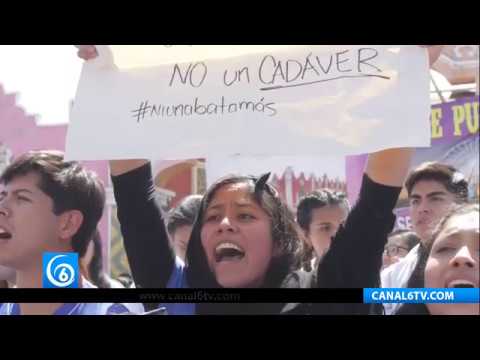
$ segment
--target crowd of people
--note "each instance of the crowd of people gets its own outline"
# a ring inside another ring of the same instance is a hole
[[[231,175],[223,177],[210,186],[204,195],[189,196],[167,213],[163,213],[154,196],[155,189],[150,161],[144,160],[116,160],[109,163],[124,245],[133,279],[112,279],[103,272],[101,239],[97,228],[105,202],[104,186],[95,174],[74,161],[65,161],[61,153],[50,151],[32,151],[18,157],[0,175],[0,287],[42,288],[42,254],[46,252],[76,252],[80,258],[81,288],[118,288],[124,287],[155,288],[430,288],[479,287],[479,205],[468,203],[468,182],[458,170],[447,164],[427,161],[409,172],[413,149],[397,148],[369,154],[358,200],[350,205],[345,194],[324,190],[315,191],[301,199],[295,213],[283,202],[275,188],[269,184],[270,172],[261,176]],[[0,315],[23,314],[99,314],[140,313],[162,307],[172,315],[215,314],[364,314],[479,314],[479,304],[387,304],[377,307],[359,303],[191,303],[135,304],[104,303],[92,304],[0,303]],[[407,189],[413,226],[411,230],[392,231],[395,223],[394,209],[403,186]],[[97,56],[93,46],[81,46],[78,55],[87,60]],[[435,46],[430,52],[431,64],[439,52]]]

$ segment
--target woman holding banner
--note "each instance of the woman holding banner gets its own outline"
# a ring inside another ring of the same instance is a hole
[[[110,161],[112,178],[125,247],[134,278],[138,288],[303,288],[312,286],[311,274],[299,271],[300,264],[301,244],[293,217],[274,189],[267,184],[268,173],[258,178],[247,176],[232,176],[221,179],[210,187],[202,200],[199,213],[194,224],[187,251],[186,263],[175,257],[170,245],[161,213],[153,197],[154,187],[150,163],[145,160]],[[370,154],[366,168],[359,199],[336,236],[329,251],[315,271],[318,287],[337,288],[353,288],[378,287],[378,276],[382,261],[382,254],[387,237],[394,224],[393,210],[409,166],[412,149],[392,149]],[[364,304],[291,304],[198,303],[194,304],[176,304],[177,308],[167,308],[169,313],[196,314],[368,314],[369,306]],[[87,60],[96,56],[95,49],[88,46],[80,46],[79,56]]]
[[[141,160],[111,161],[112,179],[125,246],[137,287],[152,288],[249,288],[288,288],[311,287],[311,274],[298,271],[301,252],[301,244],[293,216],[277,195],[276,191],[267,183],[268,175],[257,178],[245,176],[233,176],[221,179],[211,186],[204,197],[192,233],[187,251],[186,266],[176,257],[170,246],[161,214],[152,196],[154,189],[150,164]],[[411,150],[400,149],[383,151],[370,156],[359,200],[335,238],[329,251],[315,272],[319,287],[338,288],[342,287],[351,288],[376,287],[385,241],[394,224],[393,208],[400,192],[402,182],[408,168]],[[359,304],[206,304],[200,303],[195,306],[188,304],[175,304],[175,310],[166,306],[170,313],[224,314],[293,313],[351,314],[368,313],[369,305]]]

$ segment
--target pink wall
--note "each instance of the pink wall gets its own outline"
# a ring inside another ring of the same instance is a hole
[[[12,152],[14,157],[30,150],[54,149],[64,151],[65,147],[65,138],[68,125],[42,126],[37,125],[35,117],[27,114],[21,107],[17,106],[15,94],[6,94],[2,85],[0,83],[0,142],[7,146]],[[86,167],[96,172],[105,184],[108,185],[108,164],[104,161],[83,162]],[[108,218],[109,212],[107,206],[103,216],[99,225],[99,229],[102,235],[105,257],[108,253]]]

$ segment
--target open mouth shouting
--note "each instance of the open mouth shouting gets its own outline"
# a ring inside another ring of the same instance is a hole
[[[230,262],[241,261],[245,256],[245,252],[243,248],[232,242],[226,241],[218,244],[215,249],[214,254],[215,261],[218,263],[226,262]]]
[[[4,228],[2,227],[0,227],[0,240],[9,240],[12,236],[12,234]]]
[[[452,281],[451,281],[446,284],[446,288],[474,288],[479,286],[474,283],[474,282],[468,280],[462,279],[457,279]]]

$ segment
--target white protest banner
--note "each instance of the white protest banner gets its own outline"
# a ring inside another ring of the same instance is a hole
[[[416,46],[199,46],[99,47],[100,57],[84,64],[72,110],[66,146],[67,158],[84,160],[146,158],[180,159],[241,154],[245,156],[316,156],[324,154],[346,155],[402,146],[422,147],[430,145],[429,112],[429,76],[426,50]]]

